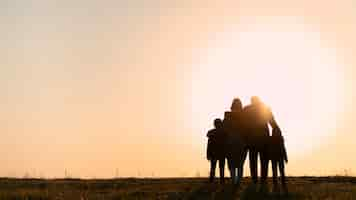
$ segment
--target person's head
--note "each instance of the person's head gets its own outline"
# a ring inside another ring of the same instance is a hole
[[[262,102],[258,96],[252,96],[251,99],[251,104],[253,105],[257,105],[262,103],[260,102]]]
[[[239,98],[235,98],[232,103],[231,107],[231,111],[241,111],[242,109],[242,104],[240,99]]]
[[[223,123],[221,119],[218,118],[214,120],[214,124],[215,128],[222,128]]]

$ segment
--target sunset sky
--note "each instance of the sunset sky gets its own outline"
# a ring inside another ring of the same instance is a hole
[[[356,2],[352,0],[326,1],[237,0],[231,1],[145,0],[111,1],[78,0],[74,1],[6,0],[0,2],[0,95],[0,176],[22,177],[26,174],[37,177],[64,177],[66,171],[69,176],[85,178],[137,177],[169,177],[207,175],[209,164],[206,158],[206,132],[211,129],[214,118],[223,117],[224,111],[229,110],[233,97],[240,97],[247,106],[250,96],[257,95],[270,107],[283,131],[290,160],[286,169],[287,175],[321,175],[356,174],[356,107],[353,101],[356,96]]]

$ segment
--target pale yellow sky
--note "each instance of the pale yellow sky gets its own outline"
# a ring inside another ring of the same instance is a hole
[[[333,175],[343,173],[345,169],[356,172],[354,123],[356,108],[353,104],[356,60],[352,53],[356,50],[356,3],[351,0],[331,1],[256,1],[252,0],[232,1],[143,1],[138,0],[124,1],[23,1],[0,1],[1,24],[0,69],[1,112],[0,121],[0,176],[14,176],[21,177],[28,173],[33,176],[62,177],[66,168],[72,176],[85,178],[123,176],[193,176],[199,171],[201,175],[207,175],[208,163],[205,158],[206,133],[215,117],[222,117],[224,111],[229,108],[232,98],[239,95],[247,105],[249,96],[260,95],[271,107],[285,134],[290,157],[286,174],[295,175]]]

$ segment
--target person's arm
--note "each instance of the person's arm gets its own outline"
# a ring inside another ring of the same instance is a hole
[[[206,154],[207,152],[206,157],[207,155],[207,160],[211,160],[210,153],[209,145],[208,143]]]
[[[273,115],[271,110],[269,109],[268,108],[269,121],[268,122],[274,130],[274,128],[279,128],[277,123]]]
[[[283,143],[283,154],[285,162],[288,163],[288,158],[287,153],[284,142]]]
[[[212,150],[211,151],[212,146],[211,148],[211,142],[213,141],[211,141],[214,136],[215,136],[215,132],[213,130],[209,130],[211,131],[208,131],[207,135],[208,139],[207,146],[207,152],[206,157],[207,155],[207,160],[211,160],[211,152]]]
[[[209,143],[210,141],[210,139],[211,135],[210,130],[207,134],[208,139],[206,152],[206,156],[207,160],[210,160],[210,148],[211,148]]]

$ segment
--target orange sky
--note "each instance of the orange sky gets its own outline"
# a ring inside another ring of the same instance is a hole
[[[270,105],[285,134],[290,157],[286,174],[295,175],[332,175],[355,171],[355,137],[353,133],[356,128],[353,122],[356,112],[353,102],[356,72],[353,67],[356,62],[353,52],[356,48],[356,4],[352,1],[299,1],[295,2],[277,1],[260,2],[251,0],[214,2],[206,1],[146,1],[74,1],[49,2],[37,1],[22,2],[17,0],[0,4],[0,10],[3,14],[0,35],[3,39],[0,48],[0,85],[1,97],[0,134],[0,176],[14,176],[21,177],[28,173],[33,176],[52,177],[63,177],[65,169],[73,176],[86,178],[124,176],[195,176],[198,172],[202,175],[207,175],[208,163],[205,158],[206,133],[215,117],[222,117],[224,111],[229,108],[232,98],[239,95],[247,105],[250,95],[258,95]]]

